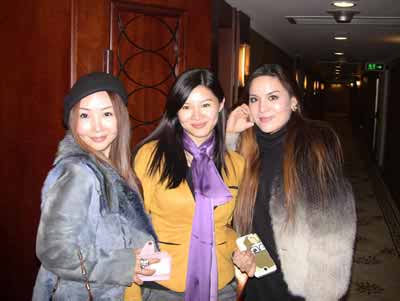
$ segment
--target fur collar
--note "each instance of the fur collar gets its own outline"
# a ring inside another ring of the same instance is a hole
[[[131,188],[113,167],[96,159],[94,155],[88,153],[81,148],[75,141],[71,133],[68,131],[66,135],[59,145],[54,165],[60,164],[66,161],[78,161],[83,163],[93,171],[100,184],[100,208],[101,214],[114,213],[119,213],[134,224],[133,226],[146,232],[152,235],[156,242],[156,235],[149,218],[145,212],[142,199],[139,193]]]

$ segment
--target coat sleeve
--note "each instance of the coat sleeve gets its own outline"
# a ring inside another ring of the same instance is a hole
[[[135,262],[135,257],[132,249],[124,249],[106,250],[97,248],[94,244],[95,237],[86,239],[93,244],[80,244],[78,237],[91,221],[88,213],[91,202],[98,201],[98,194],[96,190],[96,180],[92,171],[85,164],[73,163],[66,163],[61,166],[61,172],[57,174],[56,178],[42,194],[42,211],[37,236],[36,253],[45,268],[64,279],[78,281],[83,280],[78,252],[79,249],[82,254],[90,282],[127,286],[132,284]],[[92,232],[84,232],[90,235],[97,235]]]
[[[225,142],[228,150],[232,151],[236,151],[237,150],[237,146],[239,139],[239,133],[226,133]]]
[[[316,212],[310,216],[308,222],[310,226],[312,241],[310,244],[307,261],[309,265],[305,285],[305,296],[307,300],[314,301],[318,301],[322,300],[327,301],[339,300],[346,292],[350,281],[354,242],[356,233],[356,213],[355,204],[351,187],[347,182],[343,190],[345,192],[338,202],[320,214]]]

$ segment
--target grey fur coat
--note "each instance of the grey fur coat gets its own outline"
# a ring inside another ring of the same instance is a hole
[[[59,283],[55,295],[56,300],[87,300],[88,296],[83,280],[78,252],[81,251],[95,300],[123,300],[124,288],[132,284],[135,264],[134,248],[141,248],[148,240],[155,241],[156,237],[149,219],[145,212],[139,195],[127,185],[124,179],[111,167],[96,160],[77,145],[71,135],[67,134],[60,144],[58,154],[53,167],[49,173],[42,189],[41,217],[37,235],[36,250],[37,256],[42,263],[36,279],[32,300],[39,301],[50,300],[51,292],[59,277]]]

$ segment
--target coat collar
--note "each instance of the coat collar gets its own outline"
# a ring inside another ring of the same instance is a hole
[[[143,230],[152,235],[156,241],[157,237],[149,219],[144,209],[142,199],[139,193],[130,187],[125,180],[118,173],[113,167],[96,159],[94,155],[88,153],[81,148],[75,141],[69,130],[66,135],[59,145],[54,165],[60,164],[63,161],[76,160],[82,162],[92,170],[100,184],[100,210],[103,215],[108,212],[120,214],[130,221],[134,221],[136,227]]]

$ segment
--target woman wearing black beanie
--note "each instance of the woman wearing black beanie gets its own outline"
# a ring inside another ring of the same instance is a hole
[[[129,116],[127,110],[127,95],[121,82],[115,77],[109,74],[97,72],[82,76],[72,88],[64,100],[64,124],[68,130],[65,137],[60,143],[54,164],[47,177],[42,190],[41,216],[37,236],[36,253],[42,264],[38,273],[32,299],[36,301],[51,300],[122,300],[125,288],[134,282],[140,284],[140,275],[152,275],[154,271],[143,265],[139,252],[148,240],[155,245],[156,237],[149,219],[143,208],[141,195],[138,190],[135,177],[131,169],[130,132]],[[154,262],[148,259],[147,264]]]

